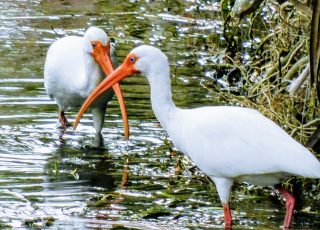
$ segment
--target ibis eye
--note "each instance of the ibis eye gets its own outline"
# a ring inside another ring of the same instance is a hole
[[[95,48],[96,47],[96,43],[92,43],[92,47]]]
[[[130,62],[133,62],[131,63],[135,62],[135,58],[134,57],[130,57]]]

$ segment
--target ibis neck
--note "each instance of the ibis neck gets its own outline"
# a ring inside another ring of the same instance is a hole
[[[157,76],[148,77],[151,89],[151,100],[152,108],[154,112],[156,117],[164,129],[167,129],[168,126],[177,109],[172,99],[171,87],[170,84],[169,71],[170,70],[155,74]]]
[[[102,80],[103,76],[102,71],[100,67],[91,55],[87,53],[85,53],[84,56],[84,68],[85,75],[84,82],[83,86],[85,87],[85,91],[91,93],[95,88]]]

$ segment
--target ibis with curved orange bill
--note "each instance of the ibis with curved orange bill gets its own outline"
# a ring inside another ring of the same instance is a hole
[[[260,186],[271,186],[284,196],[286,203],[286,212],[283,227],[289,228],[294,209],[295,199],[280,183],[291,176],[299,176],[313,178],[320,178],[320,164],[317,158],[303,146],[295,140],[276,124],[256,110],[242,107],[230,106],[211,106],[192,109],[181,109],[176,107],[172,99],[169,74],[169,64],[166,56],[157,48],[144,45],[132,50],[121,65],[106,79],[100,83],[84,103],[79,112],[73,127],[76,128],[80,118],[89,106],[103,93],[122,79],[137,73],[141,73],[146,76],[151,88],[151,101],[153,110],[162,127],[166,130],[174,145],[184,153],[188,155],[196,165],[214,181],[224,210],[225,227],[230,228],[232,224],[231,212],[229,205],[229,198],[233,182],[245,182]]]
[[[63,128],[67,128],[68,123],[64,113],[71,108],[79,108],[85,100],[101,81],[113,71],[113,66],[118,62],[110,45],[110,40],[106,33],[101,29],[96,27],[89,27],[82,37],[78,36],[68,36],[55,41],[48,50],[45,63],[44,72],[44,83],[46,91],[50,98],[57,102],[59,109],[59,120]],[[124,124],[125,134],[127,140],[129,136],[129,130],[127,114],[121,89],[118,83],[110,89],[103,93],[95,103],[91,106],[96,133],[101,133],[102,128],[104,123],[106,107],[115,92],[119,100]]]

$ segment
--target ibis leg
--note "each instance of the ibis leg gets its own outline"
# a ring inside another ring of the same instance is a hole
[[[293,195],[288,192],[285,188],[280,185],[275,186],[275,188],[282,194],[285,199],[286,203],[286,212],[285,216],[284,223],[283,227],[285,228],[289,228],[291,220],[293,215],[295,203],[295,199]]]
[[[59,114],[59,120],[63,128],[67,128],[68,124],[67,120],[65,116],[64,111],[60,111]]]
[[[230,209],[228,200],[229,200],[230,193],[233,182],[234,181],[228,178],[211,177],[211,178],[215,183],[218,193],[219,196],[223,206],[224,214],[225,225],[225,229],[231,229],[232,223],[232,221]]]
[[[92,112],[94,124],[94,127],[96,131],[96,133],[101,133],[101,131],[103,127],[105,118],[106,108],[105,106],[100,106],[102,107],[98,107],[92,108]]]
[[[224,203],[226,204],[223,204],[224,214],[225,225],[225,229],[230,229],[232,225],[232,220],[231,215],[230,208],[228,203]]]

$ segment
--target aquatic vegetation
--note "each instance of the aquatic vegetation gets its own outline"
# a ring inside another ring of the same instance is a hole
[[[275,1],[265,1],[260,7],[246,16],[242,15],[240,20],[235,22],[235,19],[229,16],[230,11],[225,14],[224,35],[228,41],[234,41],[228,47],[225,53],[225,58],[230,65],[226,72],[228,79],[234,77],[238,84],[236,94],[231,87],[219,87],[219,84],[212,86],[204,84],[208,89],[216,94],[216,98],[222,103],[235,104],[257,109],[265,115],[275,121],[291,135],[302,143],[306,143],[307,139],[315,130],[320,121],[316,91],[312,86],[309,81],[302,81],[300,85],[289,88],[300,75],[307,75],[306,71],[309,67],[309,39],[311,16],[311,5],[303,5],[300,3],[298,7],[293,3],[289,2],[279,3]],[[236,74],[229,69],[236,69],[242,78],[231,76]],[[246,30],[238,31],[236,27],[245,27],[248,23],[250,25]],[[222,93],[217,92],[217,87],[225,91]],[[227,86],[233,85],[227,79]],[[229,1],[224,1],[224,4],[229,3]]]

